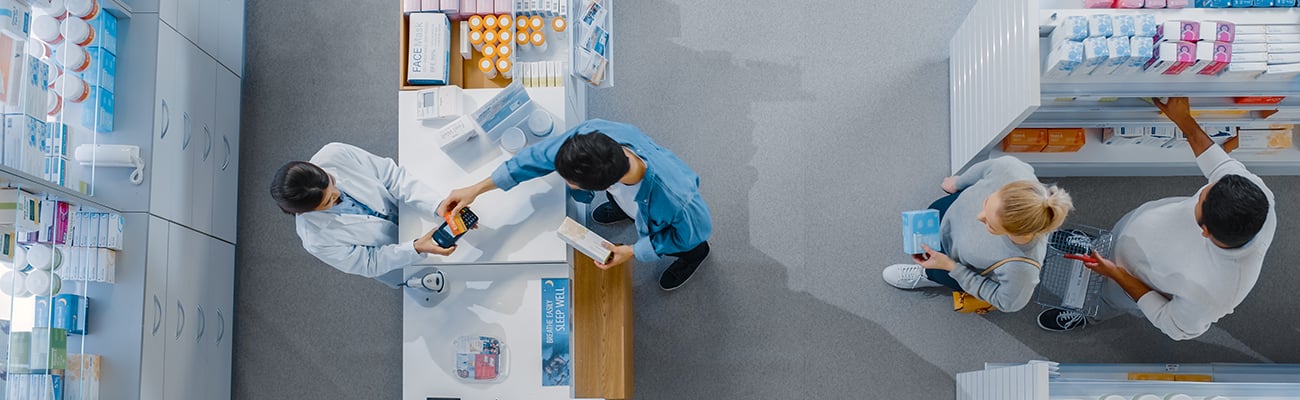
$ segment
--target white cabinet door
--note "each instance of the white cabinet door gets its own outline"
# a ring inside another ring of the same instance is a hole
[[[202,11],[200,3],[211,0],[177,0],[177,30],[185,37],[194,43],[199,43],[199,34],[201,11]]]
[[[240,77],[218,66],[216,88],[216,143],[214,173],[214,203],[212,208],[213,232],[215,236],[232,243],[236,243],[236,233],[238,186],[241,86]]]
[[[168,293],[167,289],[168,279],[169,231],[170,223],[155,217],[149,217],[148,222],[148,243],[146,264],[144,315],[142,334],[140,397],[143,400],[164,400],[164,384],[167,374],[165,366],[165,349],[168,342]]]
[[[189,95],[192,117],[194,121],[194,133],[187,151],[191,163],[190,174],[188,178],[191,196],[188,210],[190,213],[188,225],[201,232],[212,233],[213,184],[217,134],[214,130],[215,108],[216,63],[213,59],[192,44],[189,49],[192,84]]]
[[[159,0],[158,10],[160,19],[166,24],[178,30],[178,11],[181,0]]]
[[[201,369],[196,344],[200,332],[206,329],[206,315],[200,316],[201,285],[203,260],[209,258],[200,234],[180,225],[169,224],[168,264],[167,315],[168,324],[166,333],[164,399],[191,399],[200,397],[205,389],[199,377]]]
[[[221,3],[222,36],[218,42],[217,59],[239,76],[243,77],[245,30],[246,0],[208,0]]]
[[[208,369],[205,377],[209,399],[218,400],[231,400],[232,354],[232,341],[234,308],[235,262],[235,245],[209,238],[208,242],[211,250],[210,264],[207,285],[213,289],[208,300],[215,317],[215,325],[208,329],[216,329],[202,341],[209,355],[206,357]]]
[[[158,39],[157,95],[155,101],[155,118],[152,155],[152,164],[148,169],[152,175],[151,197],[150,204],[152,213],[174,222],[185,223],[189,220],[188,196],[190,192],[186,186],[188,181],[189,162],[184,150],[190,140],[192,125],[188,94],[189,69],[187,64],[188,44],[178,33],[165,24],[159,24]]]

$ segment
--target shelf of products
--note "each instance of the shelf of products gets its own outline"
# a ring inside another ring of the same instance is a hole
[[[1084,9],[1082,0],[1020,0],[1012,2],[983,0],[977,3],[951,42],[952,118],[952,173],[981,160],[1006,154],[997,145],[1014,128],[1093,128],[1135,126],[1173,127],[1145,97],[1193,96],[1192,108],[1202,124],[1253,127],[1300,122],[1300,100],[1284,100],[1277,104],[1239,105],[1230,100],[1235,97],[1300,95],[1300,80],[1287,70],[1300,67],[1300,9],[1280,8],[1218,9]],[[1048,175],[1196,175],[1190,154],[1161,148],[1123,149],[1099,144],[1100,130],[1089,132],[1089,143],[1075,153],[1014,153]],[[1100,54],[1150,39],[1154,43],[1166,27],[1187,33],[1185,48],[1191,56],[1168,65],[1194,72],[1167,76],[1156,71],[1165,59],[1156,54],[1116,61],[1111,70],[1103,68],[1109,58]],[[1300,158],[1289,149],[1277,151],[1240,151],[1232,153],[1261,174],[1300,175]],[[1213,52],[1221,39],[1241,47],[1231,54],[1250,61],[1257,73],[1234,69],[1215,75],[1213,66],[1232,69],[1239,63],[1216,58]],[[1195,29],[1182,26],[1202,24],[1236,32],[1203,39]],[[1210,55],[1195,55],[1198,43],[1209,44]],[[1086,62],[1098,63],[1089,70]]]
[[[1102,400],[1217,400],[1240,399],[1295,399],[1300,391],[1300,364],[1243,364],[1223,363],[1201,364],[1062,364],[1044,361],[1033,361],[1023,364],[987,363],[983,370],[957,374],[958,400],[998,400],[1012,398],[1024,398],[1060,400],[1097,399]]]
[[[402,90],[415,90],[437,86],[455,85],[466,89],[503,88],[517,80],[529,87],[564,86],[564,78],[569,72],[570,37],[568,3],[564,1],[543,2],[507,1],[433,1],[405,0],[403,4],[400,28],[401,86]]]

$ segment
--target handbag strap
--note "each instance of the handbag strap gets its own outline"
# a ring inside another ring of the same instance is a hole
[[[987,268],[980,273],[981,276],[985,276],[997,268],[1005,264],[1010,262],[1017,261],[1023,262],[1031,265],[1038,269],[1041,269],[1041,263],[1035,260],[1029,258],[1023,257],[1011,257],[1002,260],[998,262]]]

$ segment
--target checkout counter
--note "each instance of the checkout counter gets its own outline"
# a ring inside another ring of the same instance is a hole
[[[567,213],[582,222],[586,207],[568,200],[564,181],[556,174],[523,183],[508,192],[497,190],[482,195],[471,206],[480,217],[479,227],[458,240],[458,251],[448,258],[430,257],[425,264],[406,268],[406,278],[437,268],[445,279],[443,291],[428,306],[417,289],[403,288],[403,400],[452,399],[506,399],[631,398],[632,388],[632,345],[631,264],[600,271],[582,254],[570,251],[554,232]],[[494,141],[479,137],[443,152],[431,137],[432,128],[416,118],[416,92],[399,92],[399,162],[413,178],[426,182],[440,195],[480,181],[511,156]],[[570,79],[564,87],[526,88],[533,106],[548,111],[554,122],[554,136],[585,119],[585,86]],[[477,380],[472,376],[458,376],[458,352],[464,352],[465,340],[488,337],[500,340],[499,357],[489,375],[496,378]],[[399,233],[401,240],[411,240],[440,225],[442,221],[403,210],[400,214]],[[503,89],[466,89],[466,110],[482,105]],[[549,138],[526,135],[530,144]],[[559,384],[567,374],[569,384]]]

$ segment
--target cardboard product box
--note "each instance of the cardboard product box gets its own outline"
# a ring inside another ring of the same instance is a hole
[[[1199,29],[1199,40],[1209,42],[1223,42],[1232,43],[1235,37],[1235,24],[1227,21],[1201,21]]]
[[[1041,152],[1074,152],[1079,150],[1086,142],[1086,134],[1084,128],[1066,128],[1062,129],[1048,129],[1048,143]]]
[[[113,93],[101,87],[92,86],[90,94],[91,98],[81,104],[81,126],[97,133],[105,133],[112,132],[114,128],[115,103]]]
[[[1161,42],[1155,49],[1155,56],[1149,61],[1146,69],[1148,73],[1171,75],[1178,75],[1192,66],[1196,60],[1196,44],[1192,42],[1179,41],[1181,42]]]
[[[1202,41],[1197,44],[1197,62],[1190,68],[1194,73],[1202,75],[1217,75],[1226,69],[1232,59],[1232,43],[1220,42]]]
[[[30,365],[33,373],[46,374],[56,370],[65,370],[67,366],[67,333],[65,329],[54,328],[34,327],[32,333],[32,342],[30,358]]]
[[[40,202],[36,196],[16,188],[0,188],[0,224],[7,225],[13,225],[17,231],[24,232],[35,231],[40,228]]]
[[[935,251],[943,251],[942,244],[942,237],[940,233],[940,216],[938,210],[928,209],[926,210],[908,211],[902,212],[903,249],[905,254],[921,254],[926,253],[921,245],[925,244]]]
[[[10,37],[16,40],[26,40],[30,32],[30,27],[32,19],[31,10],[29,6],[24,1],[18,0],[0,0],[0,33]]]
[[[1155,128],[1149,127],[1119,127],[1115,128],[1105,128],[1103,131],[1103,144],[1108,145],[1130,145],[1138,143],[1151,132]]]
[[[1289,126],[1285,128],[1273,129],[1238,129],[1238,148],[1245,150],[1273,150],[1294,148],[1293,135],[1293,130]]]
[[[420,85],[446,85],[449,81],[448,77],[450,65],[451,43],[451,25],[445,14],[433,12],[421,12],[408,15],[408,41],[406,49],[407,59],[406,67],[407,71],[405,83]]]
[[[87,46],[87,50],[96,49],[100,49],[112,54],[117,54],[118,19],[110,13],[106,12],[99,12],[95,18],[88,22],[95,31],[95,36],[93,41]]]
[[[52,327],[64,329],[70,334],[82,335],[86,334],[86,318],[88,306],[87,298],[73,294],[59,294],[54,297],[52,303]]]
[[[1002,151],[1007,152],[1040,152],[1048,145],[1048,134],[1046,129],[1032,128],[1018,128],[1011,131],[1002,142]]]
[[[482,53],[477,51],[470,51],[471,59],[465,59],[459,56],[450,57],[447,77],[449,84],[467,89],[490,88],[503,88],[511,83],[511,79],[500,75],[490,79],[481,73],[476,66],[483,57]],[[414,85],[408,83],[408,77],[407,66],[409,57],[408,52],[409,38],[409,15],[403,14],[400,19],[399,26],[399,52],[400,56],[399,89],[404,90],[418,90],[440,85]],[[450,54],[461,54],[460,39],[460,29],[450,29]]]
[[[1170,20],[1157,26],[1157,39],[1167,41],[1179,41],[1194,42],[1200,40],[1200,24],[1198,21],[1186,20]]]

